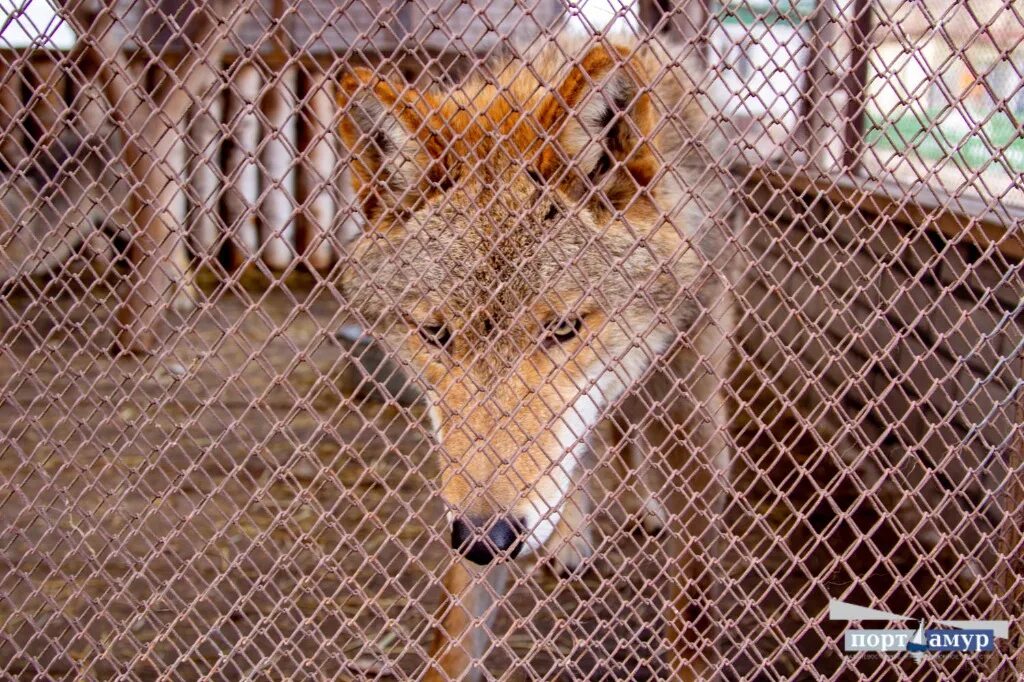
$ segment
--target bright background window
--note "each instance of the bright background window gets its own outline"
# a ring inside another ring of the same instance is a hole
[[[3,28],[0,34],[0,47],[8,49],[34,47],[68,50],[74,44],[75,36],[72,30],[57,14],[53,7],[45,0],[29,0],[21,2],[9,0],[0,0],[0,24]]]

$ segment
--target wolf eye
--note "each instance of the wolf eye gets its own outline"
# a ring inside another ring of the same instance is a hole
[[[451,340],[451,334],[446,325],[440,324],[435,324],[431,325],[421,325],[419,328],[419,333],[424,340],[430,344],[442,348],[446,348]]]
[[[576,337],[582,327],[582,320],[579,318],[568,318],[556,320],[548,325],[545,340],[551,343],[563,343]]]

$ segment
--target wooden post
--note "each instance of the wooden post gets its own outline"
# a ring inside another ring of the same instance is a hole
[[[27,65],[28,84],[32,91],[27,104],[31,112],[34,142],[38,145],[44,145],[57,134],[59,121],[63,118],[65,108],[64,89],[64,77],[56,62],[48,55],[32,59]]]
[[[851,175],[857,173],[860,168],[864,141],[864,121],[867,96],[868,52],[868,43],[872,25],[872,11],[871,0],[853,0],[853,14],[851,28],[850,64],[843,81],[843,88],[846,94],[845,128],[843,135],[843,153],[842,170]]]
[[[17,67],[3,58],[0,62],[0,168],[7,167],[12,167],[18,163],[23,155],[21,143],[22,135],[21,123],[18,118],[21,107],[21,76]]]
[[[837,19],[833,0],[818,0],[807,22],[810,29],[808,65],[805,71],[799,103],[798,121],[793,136],[795,144],[794,154],[802,154],[810,168],[823,175],[834,169],[839,152],[835,143],[840,141],[837,123],[840,119],[840,105],[837,101],[839,59],[836,54]]]
[[[225,222],[231,238],[231,261],[233,267],[242,267],[255,257],[260,245],[256,220],[257,203],[259,199],[259,168],[256,157],[260,126],[256,109],[260,88],[260,72],[254,64],[247,63],[240,65],[235,74],[225,102],[225,121],[231,140],[225,159],[225,177],[228,185],[224,188],[224,208]]]
[[[102,100],[103,96],[93,84],[84,84],[74,81],[72,85],[78,94],[75,101],[77,118],[80,122],[81,133],[85,135],[98,133],[103,127],[106,120],[106,110]]]
[[[225,37],[243,8],[237,6],[229,13],[227,0],[209,2],[158,0],[160,12],[154,13],[137,37],[145,44],[164,32],[183,44],[182,58],[173,64],[159,64],[151,94],[131,80],[125,57],[111,30],[118,18],[114,13],[117,3],[110,0],[96,13],[89,3],[69,0],[61,3],[61,11],[80,37],[75,48],[92,61],[101,77],[104,94],[113,110],[113,117],[123,136],[119,157],[133,181],[127,204],[135,225],[129,255],[134,270],[118,314],[117,342],[121,349],[133,352],[152,351],[155,324],[176,283],[187,276],[187,263],[180,262],[181,250],[175,248],[181,237],[169,209],[159,201],[166,186],[173,181],[173,170],[165,160],[176,136],[172,129],[181,124],[193,100],[201,98],[212,85],[226,42]],[[163,22],[160,16],[172,16],[177,29]]]
[[[108,140],[115,130],[110,124],[108,115],[109,107],[105,100],[104,95],[99,85],[100,73],[92,55],[85,54],[80,49],[75,55],[75,60],[68,60],[68,85],[70,92],[70,103],[72,110],[72,116],[77,133],[83,137],[101,134]]]
[[[337,217],[336,197],[332,189],[338,161],[334,145],[336,102],[333,82],[322,70],[315,70],[306,75],[309,103],[305,127],[304,162],[301,166],[301,201],[306,208],[303,214],[303,243],[302,254],[312,268],[324,270],[331,265],[333,249],[332,245],[335,221]]]

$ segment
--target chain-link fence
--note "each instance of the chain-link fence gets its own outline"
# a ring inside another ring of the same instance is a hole
[[[1022,412],[1024,5],[1014,2],[709,1],[413,0],[186,2],[0,0],[0,483],[0,669],[5,679],[1018,679],[1024,671],[1021,633],[1024,434]]]

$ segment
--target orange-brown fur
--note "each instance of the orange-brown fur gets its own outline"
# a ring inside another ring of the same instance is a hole
[[[625,448],[649,449],[639,459],[658,457],[666,467],[640,467],[675,472],[646,482],[653,490],[671,482],[664,510],[681,518],[681,530],[667,534],[675,551],[708,559],[709,551],[679,538],[704,536],[717,507],[729,457],[722,430],[721,380],[732,322],[725,278],[720,277],[726,233],[707,217],[726,196],[723,179],[704,176],[710,162],[704,108],[693,84],[696,74],[660,47],[596,43],[541,47],[448,91],[415,91],[359,68],[343,78],[341,137],[352,158],[353,184],[368,225],[345,275],[346,291],[364,312],[372,331],[397,351],[425,386],[442,455],[440,492],[452,514],[513,514],[528,519],[527,547],[534,550],[550,538],[584,537],[586,496],[577,483],[587,465],[586,441],[602,419],[616,421]],[[470,674],[474,618],[482,617],[486,591],[473,569],[455,562],[449,572],[429,680]],[[709,653],[688,649],[692,624],[676,623],[675,678],[697,677]],[[555,343],[551,330],[566,320],[578,325],[578,334]],[[422,330],[441,329],[448,342],[440,349]],[[680,603],[692,608],[693,598],[680,592]],[[489,567],[492,584],[503,567]],[[683,426],[685,439],[670,427]]]

